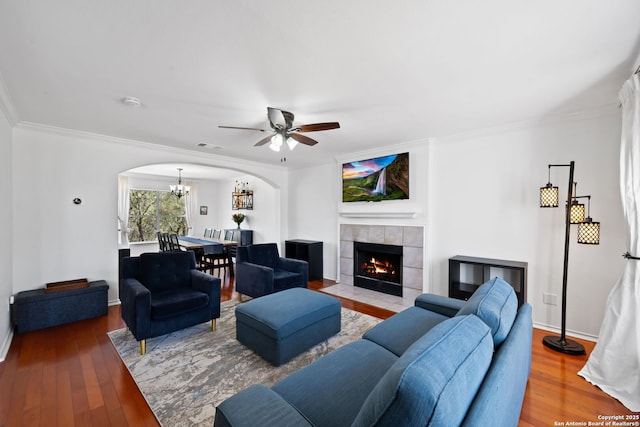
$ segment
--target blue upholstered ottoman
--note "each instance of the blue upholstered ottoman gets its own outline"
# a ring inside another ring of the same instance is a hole
[[[236,339],[275,366],[285,363],[304,351],[338,333],[341,328],[341,306],[339,300],[330,296],[303,288],[293,288],[258,298],[236,306]]]

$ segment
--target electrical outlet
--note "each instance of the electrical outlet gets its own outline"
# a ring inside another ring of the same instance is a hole
[[[558,296],[554,294],[547,293],[543,293],[543,302],[544,304],[553,305],[557,305]]]

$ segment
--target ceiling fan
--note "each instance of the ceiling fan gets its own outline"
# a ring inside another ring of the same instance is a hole
[[[219,128],[249,130],[253,130],[263,132],[274,132],[274,134],[266,137],[257,142],[254,146],[261,146],[270,142],[269,147],[273,150],[279,152],[285,141],[291,150],[299,143],[312,146],[318,143],[317,141],[299,133],[322,131],[340,128],[339,122],[331,122],[300,125],[294,127],[293,123],[294,119],[294,114],[284,110],[268,107],[267,110],[269,122],[272,129],[268,130],[259,128],[228,126],[224,126],[220,125]]]

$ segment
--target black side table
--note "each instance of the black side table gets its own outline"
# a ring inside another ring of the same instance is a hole
[[[323,277],[323,242],[299,239],[285,240],[285,257],[307,261],[309,265],[309,280],[321,280]]]

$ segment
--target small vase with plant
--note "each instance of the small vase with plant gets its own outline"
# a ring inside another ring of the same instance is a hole
[[[237,229],[240,229],[240,224],[244,221],[246,217],[244,214],[240,213],[236,213],[232,215],[232,219],[237,225]]]

